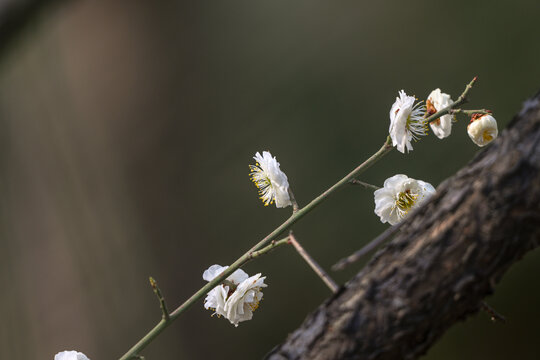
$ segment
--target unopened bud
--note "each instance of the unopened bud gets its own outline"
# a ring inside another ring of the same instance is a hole
[[[492,141],[497,137],[498,133],[497,123],[494,117],[488,114],[480,115],[482,114],[473,114],[471,121],[467,128],[468,134],[474,143],[479,146],[482,147],[486,145]]]

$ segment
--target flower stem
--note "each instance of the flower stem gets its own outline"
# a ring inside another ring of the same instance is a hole
[[[337,284],[324,270],[307,252],[301,245],[297,240],[291,231],[289,235],[290,243],[294,246],[296,250],[312,269],[321,279],[329,288],[333,293],[336,293],[340,287]]]
[[[350,184],[363,186],[364,188],[369,189],[376,190],[380,189],[380,187],[355,179],[349,180]]]
[[[297,202],[293,192],[292,191],[290,187],[289,186],[288,192],[293,208],[293,214],[297,212],[299,210],[299,206]]]
[[[374,154],[344,177],[305,206],[299,209],[295,212],[284,222],[273,231],[255,245],[239,258],[218,276],[201,288],[171,313],[168,320],[163,319],[151,330],[120,358],[120,360],[127,360],[135,357],[182,313],[230,275],[243,264],[251,259],[256,251],[260,250],[280,234],[288,229],[299,220],[325,200],[332,194],[369,168],[393,149],[391,138],[388,136],[385,142],[379,150]]]

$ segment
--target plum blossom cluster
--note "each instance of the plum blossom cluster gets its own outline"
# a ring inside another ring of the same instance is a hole
[[[90,360],[86,355],[80,352],[74,351],[64,351],[57,353],[54,358],[54,360]]]
[[[403,153],[413,150],[412,141],[417,141],[422,136],[427,135],[428,129],[428,125],[427,118],[432,115],[453,105],[454,103],[449,94],[444,93],[438,88],[430,93],[426,100],[425,107],[421,102],[417,102],[415,97],[407,95],[404,90],[399,91],[399,95],[390,110],[390,121],[389,134],[392,140],[392,145],[396,147],[398,151]],[[468,134],[474,143],[479,146],[485,146],[496,138],[498,134],[497,127],[497,123],[494,117],[488,114],[473,114],[471,121],[467,129]],[[452,125],[456,120],[454,114],[446,114],[428,123],[434,134],[440,139],[444,139],[450,135],[452,130]]]
[[[221,284],[212,289],[207,295],[205,299],[204,307],[211,310],[219,317],[223,316],[236,326],[241,322],[252,319],[254,311],[258,308],[259,304],[263,297],[262,288],[268,285],[264,283],[265,277],[261,277],[260,273],[250,277],[247,273],[240,269],[237,269]],[[203,274],[203,279],[210,282],[228,268],[228,266],[221,266],[216,264],[209,267]]]
[[[416,98],[406,94],[404,90],[399,91],[399,95],[390,110],[390,122],[389,133],[393,146],[403,153],[413,150],[412,141],[417,140],[422,136],[427,135],[427,118],[443,110],[449,110],[454,103],[449,94],[443,93],[438,87],[428,95],[425,107],[420,101],[415,104]],[[434,187],[426,182],[410,178],[402,174],[397,174],[385,180],[384,187],[374,192],[375,212],[380,218],[381,222],[393,225],[398,223],[409,214],[411,210],[417,207],[435,193]],[[498,134],[497,123],[494,117],[489,114],[473,114],[471,121],[467,128],[468,135],[477,146],[485,146],[496,138]],[[453,123],[456,119],[452,111],[431,121],[429,125],[434,134],[440,139],[444,139],[451,134]]]
[[[437,88],[430,93],[424,103],[406,94],[404,90],[400,90],[389,112],[390,120],[389,133],[393,146],[402,153],[413,150],[412,142],[428,134],[429,127],[440,140],[446,138],[452,133],[452,126],[456,119],[452,107],[455,103],[450,96]],[[251,319],[262,297],[262,288],[267,286],[260,274],[250,277],[243,271],[239,269],[207,294],[204,306],[219,316],[223,316],[236,326],[241,322]],[[435,193],[435,188],[429,183],[411,178],[402,174],[397,174],[385,180],[384,187],[374,191],[375,213],[383,223],[394,225],[398,223]],[[286,174],[280,168],[280,164],[270,152],[263,150],[262,155],[258,152],[254,155],[255,165],[250,165],[250,178],[258,189],[259,197],[266,206],[275,204],[278,209],[293,205],[292,194]],[[467,132],[475,144],[483,147],[497,137],[497,123],[491,115],[474,114]],[[213,265],[203,273],[203,279],[211,281],[228,267]],[[446,113],[428,123],[428,119],[442,110]]]

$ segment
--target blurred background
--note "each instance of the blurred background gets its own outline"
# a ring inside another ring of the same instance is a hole
[[[450,3],[426,1],[335,2],[321,1],[75,1],[44,9],[0,55],[0,184],[1,202],[0,279],[4,288],[0,300],[0,359],[51,359],[60,350],[77,349],[93,359],[117,359],[159,321],[161,311],[148,283],[148,275],[156,278],[172,310],[204,284],[201,273],[211,264],[227,265],[287,218],[291,211],[263,206],[247,174],[255,151],[270,150],[288,176],[300,205],[307,203],[379,148],[386,138],[389,124],[388,112],[400,88],[423,99],[437,86],[456,98],[476,74],[481,79],[471,93],[469,108],[491,108],[502,130],[527,98],[540,88],[539,2],[535,1],[457,1]],[[329,291],[288,246],[245,266],[246,272],[267,275],[265,297],[253,320],[235,328],[224,319],[212,318],[201,300],[144,351],[146,359],[258,359],[295,329],[311,311],[329,296]],[[493,324],[484,313],[454,326],[423,359],[537,359],[540,315],[540,252],[536,251],[510,269],[488,302],[509,319],[507,325]],[[298,238],[325,269],[363,245],[385,229],[373,212],[373,193],[358,187],[345,188],[293,227]],[[478,150],[466,134],[467,119],[461,117],[450,138],[442,141],[431,134],[418,143],[408,156],[394,151],[361,178],[377,185],[398,172],[437,185],[466,164]],[[361,263],[334,277],[342,284],[361,268]]]

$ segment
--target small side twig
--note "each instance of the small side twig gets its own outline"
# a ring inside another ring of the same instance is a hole
[[[334,294],[338,291],[339,287],[337,284],[324,270],[307,252],[300,244],[295,237],[291,231],[289,234],[289,242],[294,246],[296,250],[300,255],[308,264],[312,269],[322,280],[329,288]]]
[[[149,280],[153,290],[157,297],[159,301],[161,310],[162,312],[162,318],[164,321],[168,321],[170,317],[169,313],[167,309],[165,301],[158,286],[156,281],[151,277],[149,277]]]
[[[336,271],[343,270],[347,266],[357,261],[384,242],[386,240],[394,235],[401,227],[404,221],[401,222],[391,227],[384,231],[384,232],[354,253],[340,260],[332,266],[332,270]]]
[[[488,304],[484,301],[483,300],[480,304],[482,310],[486,312],[489,316],[490,314],[491,319],[493,322],[497,322],[506,323],[506,318],[495,310],[495,309]]]
[[[469,84],[468,83],[463,93],[461,94],[453,105],[456,106],[464,103],[468,101],[467,97],[468,93],[472,88],[478,79],[478,76],[475,76]]]
[[[289,187],[288,191],[289,195],[293,208],[293,214],[297,212],[300,209],[293,192],[292,191],[290,187]]]
[[[426,119],[426,123],[430,123],[430,122],[434,121],[442,116],[447,114],[451,112],[455,108],[467,102],[468,102],[467,95],[470,90],[479,78],[476,75],[472,80],[466,87],[462,94],[458,98],[455,102],[431,115]]]
[[[491,111],[487,109],[469,110],[457,109],[453,109],[448,112],[448,113],[452,115],[460,113],[463,114],[470,116],[474,114],[492,114],[492,111]]]
[[[380,187],[355,179],[353,179],[349,181],[352,185],[358,185],[362,186],[367,189],[376,190],[380,189]]]
[[[255,258],[265,254],[269,252],[282,245],[288,244],[289,242],[289,237],[288,237],[278,240],[272,240],[269,245],[257,251],[255,251],[251,252],[247,258],[242,264],[242,265],[254,259]]]

